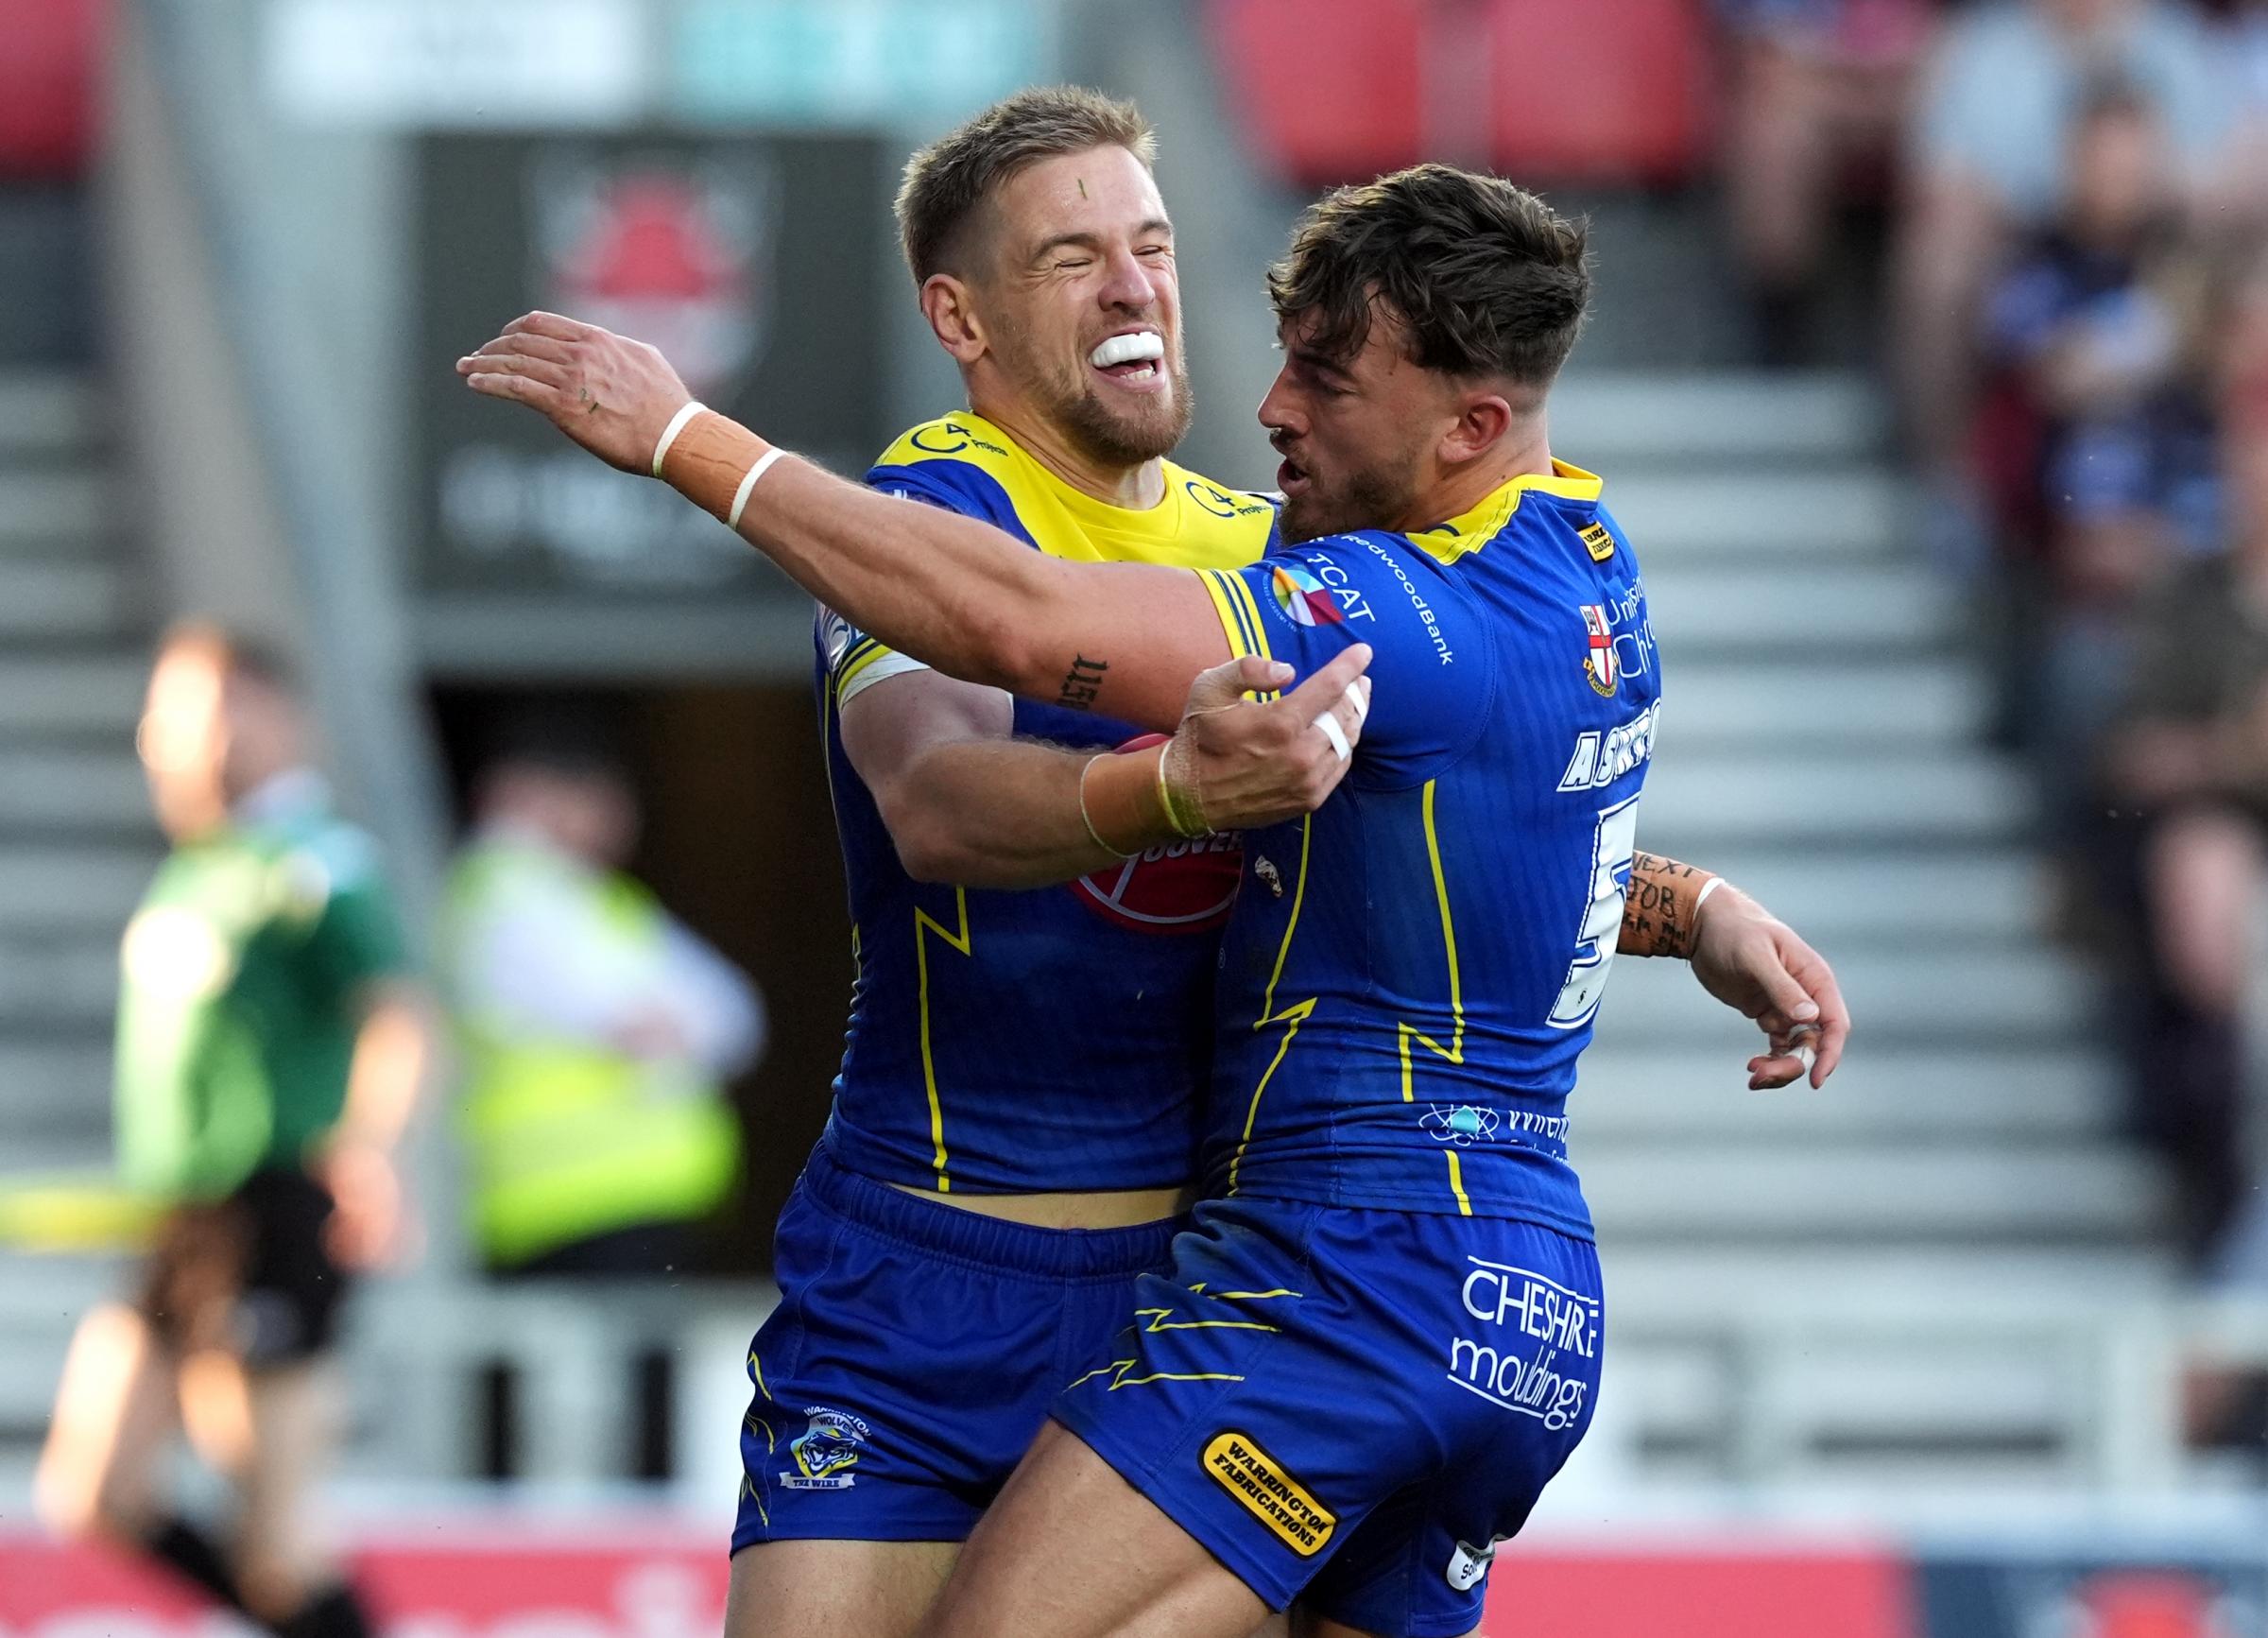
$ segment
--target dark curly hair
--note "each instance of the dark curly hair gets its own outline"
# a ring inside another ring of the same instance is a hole
[[[1304,214],[1285,259],[1270,269],[1268,286],[1279,319],[1300,325],[1302,345],[1342,362],[1359,353],[1381,316],[1400,335],[1408,356],[1420,367],[1460,376],[1499,377],[1539,389],[1548,387],[1573,347],[1585,320],[1591,286],[1587,258],[1588,223],[1560,216],[1537,196],[1501,179],[1431,163],[1331,192]]]

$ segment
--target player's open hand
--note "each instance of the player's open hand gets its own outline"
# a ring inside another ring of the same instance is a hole
[[[1795,932],[1728,883],[1712,893],[1701,911],[1691,961],[1695,975],[1710,993],[1756,1022],[1767,1035],[1767,1051],[1748,1062],[1751,1090],[1783,1087],[1806,1076],[1813,1088],[1821,1087],[1838,1065],[1851,1026],[1848,1011],[1829,963]]]
[[[1318,808],[1346,774],[1368,708],[1370,681],[1363,674],[1372,654],[1368,645],[1354,644],[1293,691],[1272,701],[1253,701],[1247,694],[1281,687],[1295,673],[1282,663],[1247,656],[1201,672],[1193,685],[1182,722],[1168,751],[1176,777],[1194,778],[1207,822],[1221,831],[1257,828],[1297,817]]]
[[[527,405],[545,416],[573,440],[616,468],[644,475],[651,471],[656,447],[673,416],[692,398],[681,379],[655,347],[559,315],[538,311],[515,319],[503,333],[456,363],[456,371],[475,392]]]

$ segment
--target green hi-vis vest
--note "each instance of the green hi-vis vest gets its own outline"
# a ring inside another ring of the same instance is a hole
[[[635,1225],[696,1219],[720,1204],[738,1173],[740,1132],[720,1088],[692,1064],[652,1062],[588,1043],[533,1037],[506,1028],[463,984],[468,935],[486,916],[511,913],[511,899],[520,891],[586,896],[593,937],[659,947],[666,914],[645,889],[625,876],[590,876],[535,848],[496,841],[477,844],[461,857],[449,886],[443,942],[467,1073],[460,1105],[461,1128],[470,1153],[470,1212],[475,1239],[491,1267],[511,1267],[593,1235]]]

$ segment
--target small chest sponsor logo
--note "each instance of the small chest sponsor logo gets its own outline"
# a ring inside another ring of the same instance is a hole
[[[1608,561],[1613,557],[1616,547],[1613,535],[1604,524],[1594,522],[1579,530],[1579,537],[1592,560],[1602,563]]]
[[[1314,1557],[1331,1541],[1337,1522],[1334,1514],[1320,1505],[1310,1491],[1246,1435],[1229,1431],[1216,1436],[1202,1452],[1204,1468],[1284,1543],[1302,1557]]]
[[[1297,625],[1309,627],[1342,623],[1345,617],[1331,591],[1311,571],[1297,564],[1279,563],[1271,570],[1271,589],[1280,610]]]
[[[1580,606],[1588,636],[1588,650],[1585,661],[1586,675],[1593,690],[1603,696],[1613,697],[1619,685],[1621,670],[1615,647],[1613,628],[1606,607],[1600,604]]]

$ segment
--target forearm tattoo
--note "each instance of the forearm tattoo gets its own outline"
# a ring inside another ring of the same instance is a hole
[[[1108,662],[1077,656],[1064,679],[1057,702],[1062,707],[1077,710],[1091,710],[1097,697],[1103,677],[1108,668]]]
[[[1691,958],[1697,929],[1696,900],[1712,874],[1681,862],[1643,852],[1635,852],[1617,948],[1619,954]]]

